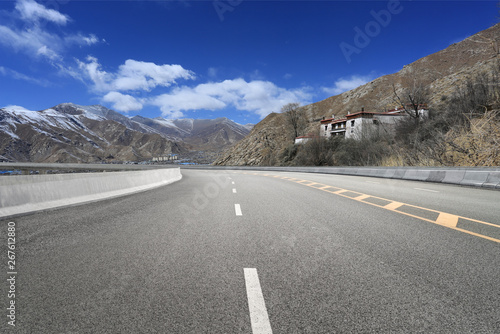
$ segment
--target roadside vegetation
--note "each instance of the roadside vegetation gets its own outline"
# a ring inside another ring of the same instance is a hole
[[[326,139],[317,135],[300,145],[291,144],[280,153],[278,161],[272,162],[279,165],[324,166],[328,165],[341,166],[500,166],[500,61],[490,73],[480,73],[473,77],[469,77],[448,96],[442,96],[440,104],[430,109],[429,117],[425,118],[416,116],[408,117],[397,125],[394,135],[372,135],[359,139],[346,139],[342,137],[334,137]],[[394,88],[395,101],[404,106],[411,105],[416,107],[424,102],[429,93],[428,88],[413,85],[398,91]],[[297,105],[293,105],[284,110],[290,122],[290,131],[294,136],[304,134],[304,120],[298,119]]]

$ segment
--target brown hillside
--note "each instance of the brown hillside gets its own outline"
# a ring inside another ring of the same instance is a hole
[[[398,106],[394,98],[393,86],[398,92],[407,82],[417,80],[424,85],[430,88],[429,108],[439,111],[440,104],[444,101],[455,88],[469,76],[489,69],[500,55],[499,51],[500,41],[500,24],[497,24],[443,50],[420,59],[404,67],[399,72],[380,77],[364,85],[352,90],[303,107],[311,124],[307,132],[315,131],[319,125],[313,120],[324,117],[330,117],[334,114],[338,117],[343,116],[350,112],[360,111],[362,107],[370,111],[383,111]],[[286,136],[285,122],[282,114],[271,114],[254,127],[249,135],[219,157],[214,164],[221,165],[273,165],[283,163],[281,156],[283,151],[292,144],[292,138]]]

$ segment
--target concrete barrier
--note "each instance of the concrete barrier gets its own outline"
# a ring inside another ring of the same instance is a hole
[[[429,178],[430,174],[430,170],[420,169],[407,169],[405,173],[402,177],[402,179],[406,180],[421,181],[425,181]]]
[[[385,169],[384,174],[384,175],[380,177],[384,178],[394,178],[395,172],[396,174],[396,169],[392,168],[390,169]]]
[[[495,188],[500,189],[500,171],[498,172],[493,172],[489,173],[489,175],[486,181],[486,182],[483,183],[482,187]]]
[[[138,192],[169,184],[182,178],[179,168],[170,168],[168,169],[161,169],[138,171],[94,173],[12,176],[0,178],[0,218],[22,214],[59,207],[84,203],[121,196]]]
[[[211,169],[215,170],[219,169],[230,170],[278,171],[295,172],[301,172],[346,175],[400,179],[427,182],[447,183],[457,185],[470,186],[500,189],[500,167],[441,167],[342,167],[270,167],[248,166],[194,166],[184,167],[182,168],[193,169]]]
[[[433,182],[438,182],[438,183],[442,182],[446,175],[446,171],[432,170],[431,170],[428,177],[426,181]]]
[[[404,169],[395,169],[395,171],[392,177],[392,178],[397,179],[403,179],[404,175],[405,177],[406,170]]]
[[[490,173],[488,171],[480,170],[469,170],[465,172],[463,180],[459,183],[462,185],[476,186],[480,187],[485,183],[488,178]]]
[[[440,182],[444,183],[459,184],[463,179],[466,171],[465,169],[458,169],[454,170],[447,170],[445,171],[445,175],[442,181]]]

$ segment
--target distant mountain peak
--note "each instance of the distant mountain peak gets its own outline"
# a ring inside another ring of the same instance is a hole
[[[200,158],[199,151],[203,152],[201,160],[205,163],[213,161],[217,152],[244,138],[250,131],[247,126],[240,125],[224,117],[213,119],[195,119],[189,118],[174,120],[166,119],[161,117],[151,118],[140,116],[126,116],[101,105],[82,106],[71,102],[67,102],[39,111],[32,111],[20,106],[8,106],[0,109],[0,154],[9,160],[16,161],[57,162],[93,162],[109,159],[122,160],[143,160],[154,155],[185,152],[183,153]]]

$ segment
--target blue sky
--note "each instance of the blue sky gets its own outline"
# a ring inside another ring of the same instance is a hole
[[[83,105],[101,104],[129,116],[177,118],[206,118],[227,117],[239,123],[256,123],[271,112],[278,112],[282,105],[291,102],[312,103],[353,88],[382,75],[397,72],[405,65],[448,46],[499,22],[498,1],[394,1],[258,1],[240,0],[158,1],[0,0],[0,106],[19,105],[32,110],[45,109],[64,102],[71,102]]]

